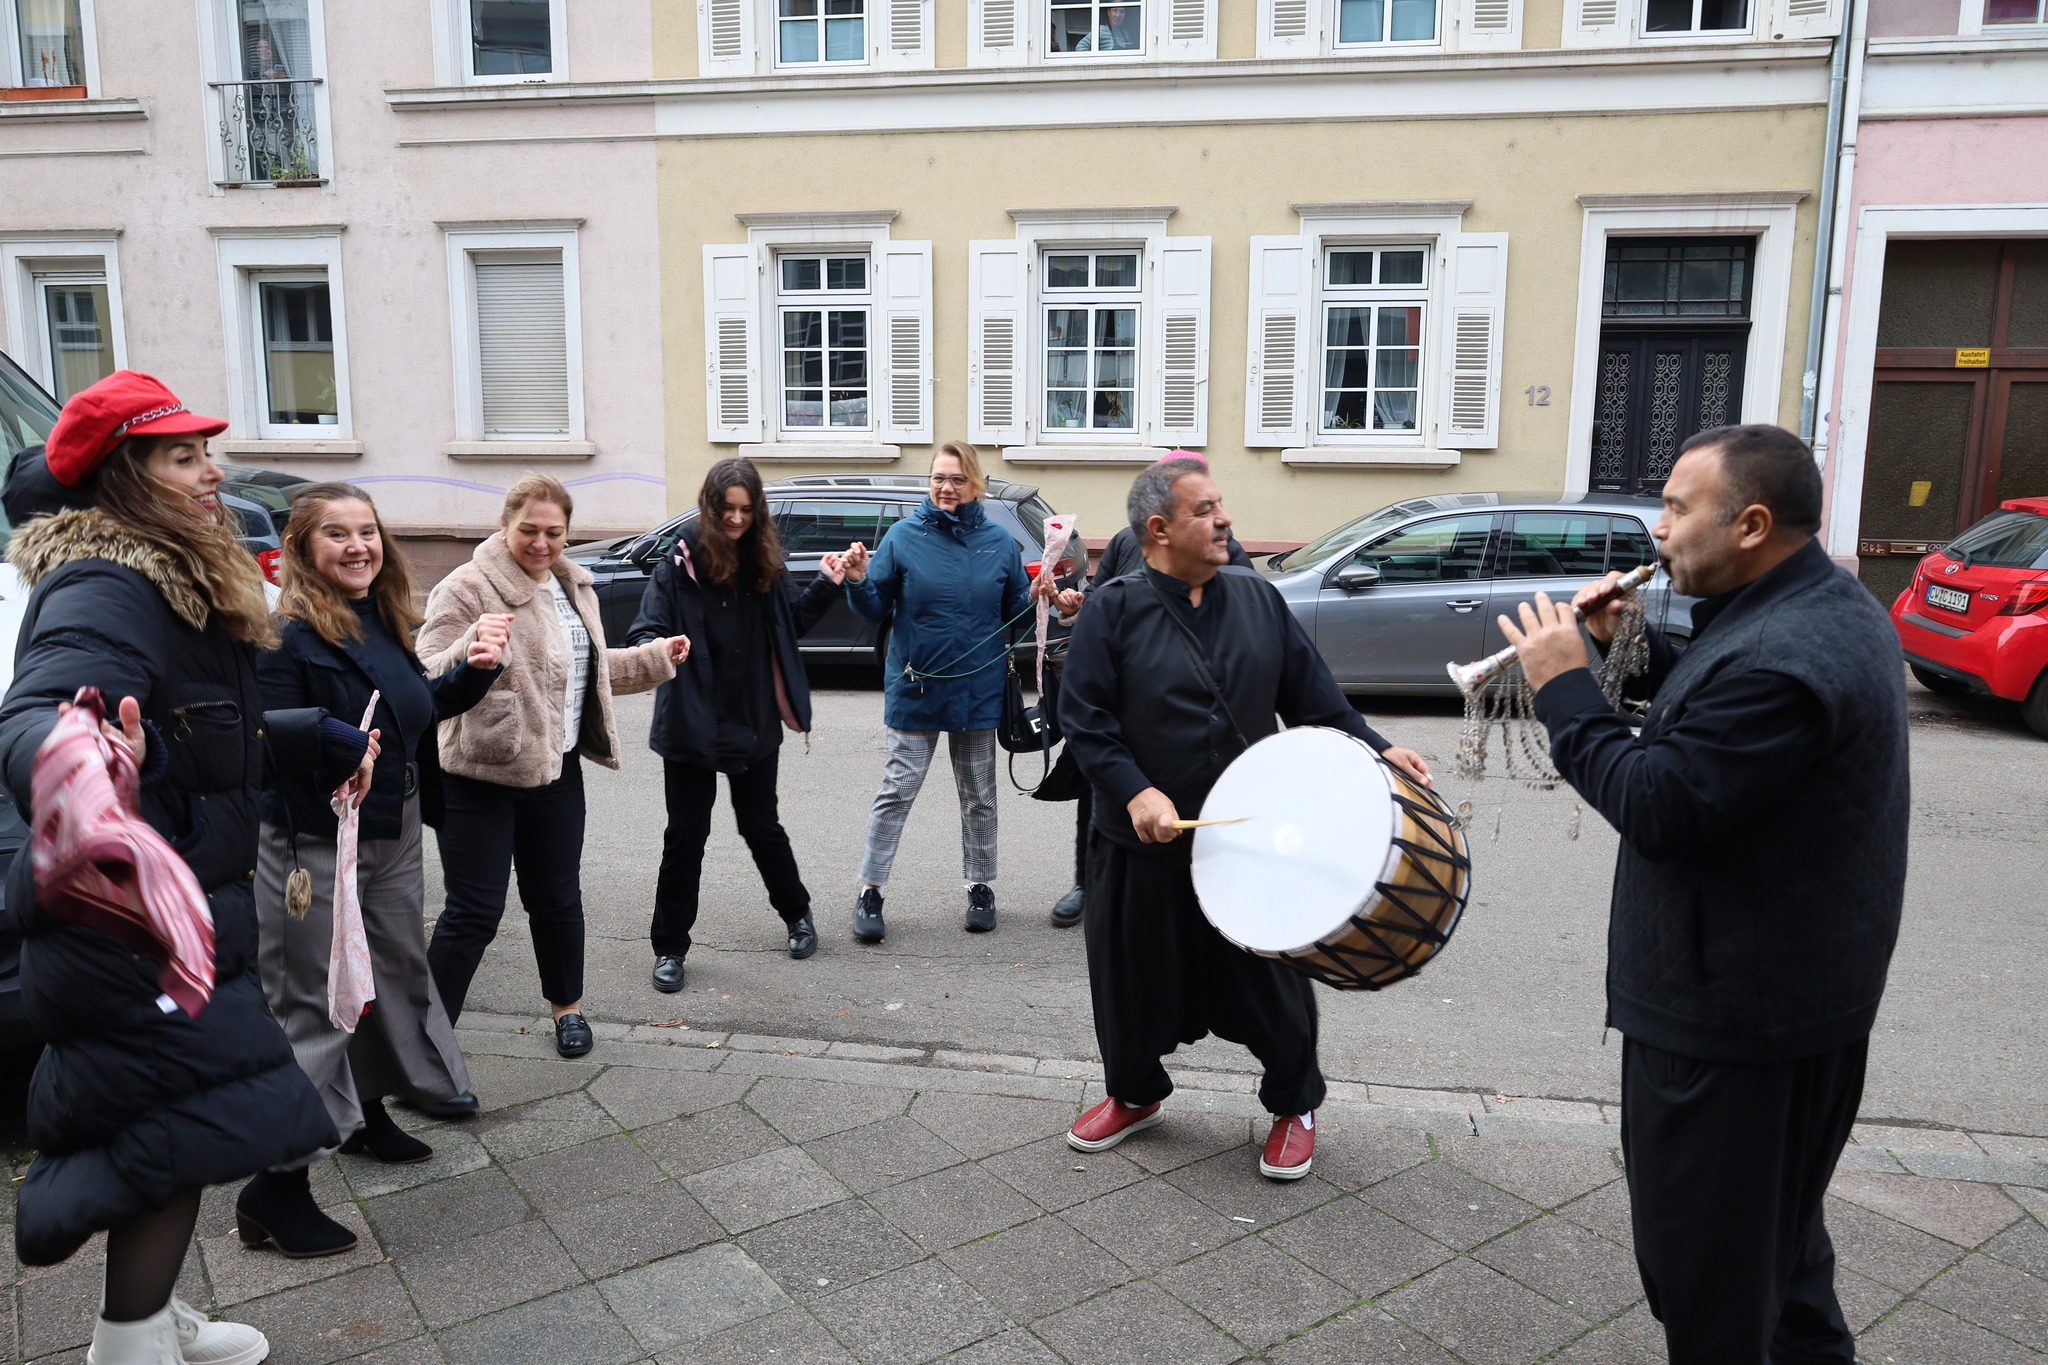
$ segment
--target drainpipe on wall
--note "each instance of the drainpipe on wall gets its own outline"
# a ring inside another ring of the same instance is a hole
[[[1813,445],[1816,460],[1824,470],[1834,426],[1832,409],[1827,433],[1819,432],[1817,417],[1822,394],[1832,394],[1840,328],[1828,328],[1829,314],[1840,300],[1848,251],[1849,204],[1860,106],[1868,0],[1851,0],[1833,55],[1813,280],[1802,384],[1799,437]]]

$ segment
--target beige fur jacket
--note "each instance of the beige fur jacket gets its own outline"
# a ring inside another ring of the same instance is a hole
[[[561,774],[566,697],[571,658],[551,593],[518,566],[499,531],[477,546],[470,563],[454,570],[430,593],[415,650],[432,677],[464,660],[481,614],[509,613],[514,616],[503,672],[475,708],[439,726],[439,758],[444,771],[513,787],[532,788],[554,782]],[[675,676],[665,640],[630,648],[606,648],[590,572],[565,558],[557,558],[553,570],[590,635],[602,666],[593,668],[577,748],[585,756],[616,770],[621,750],[613,713],[612,695],[650,691]]]

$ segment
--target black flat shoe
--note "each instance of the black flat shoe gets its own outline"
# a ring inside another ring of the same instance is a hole
[[[881,942],[886,935],[883,917],[883,898],[879,890],[873,887],[864,887],[857,900],[853,918],[853,935],[858,942],[870,944]]]
[[[1081,923],[1084,910],[1084,889],[1077,886],[1061,897],[1051,910],[1050,919],[1053,926],[1060,928],[1071,928]]]
[[[969,889],[969,904],[965,918],[965,930],[971,933],[982,933],[992,931],[996,926],[996,910],[992,888],[978,882]]]
[[[683,959],[672,955],[658,955],[652,974],[652,983],[655,989],[664,993],[676,993],[685,988],[685,969]]]
[[[445,1120],[473,1118],[479,1111],[479,1101],[472,1092],[464,1091],[444,1100],[423,1100],[416,1098],[404,1098],[397,1101],[402,1105],[428,1117]]]
[[[594,1046],[594,1036],[588,1023],[580,1013],[568,1013],[555,1020],[556,1044],[558,1055],[566,1059],[578,1058],[588,1054]]]
[[[358,1246],[358,1237],[345,1226],[326,1216],[317,1206],[310,1191],[310,1176],[306,1168],[287,1172],[260,1172],[245,1186],[237,1197],[235,1218],[238,1236],[244,1245],[254,1249],[269,1241],[282,1256],[293,1259],[308,1259],[345,1253]]]
[[[807,913],[788,924],[788,954],[794,960],[803,960],[812,955],[818,947],[818,940],[812,916]]]
[[[416,1164],[432,1158],[433,1150],[429,1145],[404,1132],[392,1119],[379,1101],[366,1099],[362,1103],[365,1126],[349,1138],[341,1148],[342,1153],[367,1155],[384,1164]]]

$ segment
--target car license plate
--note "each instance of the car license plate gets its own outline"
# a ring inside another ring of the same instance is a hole
[[[1969,593],[1937,585],[1929,585],[1926,596],[1929,603],[1947,610],[1966,614],[1969,604]]]

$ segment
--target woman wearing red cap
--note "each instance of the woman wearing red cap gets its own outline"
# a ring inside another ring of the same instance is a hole
[[[141,767],[140,813],[185,860],[207,897],[214,937],[214,990],[197,1016],[159,992],[156,964],[140,949],[41,905],[26,856],[17,858],[6,897],[22,931],[21,984],[28,1015],[47,1045],[30,1086],[28,1134],[39,1155],[19,1188],[16,1243],[24,1264],[56,1264],[101,1230],[107,1233],[103,1303],[89,1356],[94,1365],[251,1365],[269,1352],[261,1332],[206,1319],[173,1296],[205,1186],[243,1179],[337,1142],[333,1123],[266,1005],[257,974],[257,926],[251,891],[257,860],[258,795],[267,751],[280,772],[311,773],[360,797],[374,752],[370,736],[311,710],[263,715],[254,670],[255,648],[277,643],[257,568],[215,495],[222,476],[204,442],[227,424],[191,413],[156,379],[122,370],[72,397],[49,438],[44,461],[18,457],[5,493],[17,528],[7,555],[32,588],[12,683],[0,708],[0,777],[27,810],[37,750],[80,687],[98,687],[120,718],[106,735],[133,748]],[[301,1177],[274,1200],[323,1237],[311,1255],[348,1249],[355,1237],[317,1211]]]

